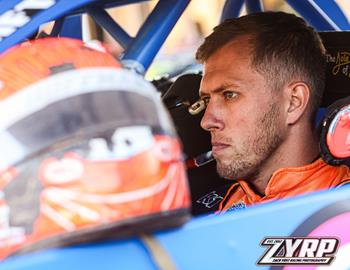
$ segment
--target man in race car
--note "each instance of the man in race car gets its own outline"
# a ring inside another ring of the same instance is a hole
[[[228,20],[217,26],[198,49],[195,58],[205,66],[200,88],[200,97],[206,104],[206,110],[201,122],[202,128],[211,132],[212,152],[217,162],[217,172],[224,178],[235,180],[228,190],[220,205],[219,212],[224,212],[254,204],[338,186],[350,179],[349,167],[343,166],[329,166],[319,156],[318,136],[315,127],[315,119],[322,97],[325,81],[325,50],[318,34],[300,18],[294,15],[281,12],[266,12],[253,14]]]

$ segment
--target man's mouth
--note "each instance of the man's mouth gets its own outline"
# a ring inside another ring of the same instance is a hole
[[[223,151],[230,146],[230,145],[218,142],[212,142],[212,153],[214,157],[215,157]]]

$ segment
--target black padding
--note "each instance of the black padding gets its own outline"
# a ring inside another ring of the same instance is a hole
[[[192,104],[199,99],[199,89],[201,78],[201,74],[186,74],[179,77],[172,85],[163,97],[163,101],[169,110],[174,122],[179,135],[182,141],[185,153],[188,157],[192,158],[210,150],[211,148],[210,133],[203,130],[200,126],[200,122],[203,115],[203,112],[197,115],[191,115],[188,111],[188,104]]]
[[[320,32],[320,34],[327,52],[326,84],[321,107],[327,107],[331,104],[340,99],[350,96],[350,32]]]
[[[165,76],[160,78],[152,80],[151,82],[161,94],[162,97],[168,90],[171,86],[173,82],[172,82],[168,76]]]
[[[193,158],[201,154],[211,150],[211,142],[210,133],[203,130],[200,126],[200,122],[204,112],[197,115],[191,115],[188,111],[188,106],[199,100],[199,89],[201,78],[201,74],[186,74],[181,76],[173,83],[169,89],[163,96],[163,101],[169,111],[183,145],[187,158]],[[220,178],[217,174],[215,160],[201,167],[188,169],[188,175],[192,201],[192,214],[196,215],[208,212],[214,212],[220,204],[215,204],[215,207],[208,208],[196,202],[200,198],[213,191],[228,185],[230,181]]]
[[[193,169],[188,169],[188,175],[191,193],[192,203],[192,215],[198,215],[208,213],[212,213],[218,210],[220,205],[221,200],[225,197],[226,193],[234,182],[232,181],[223,179],[219,177],[216,171],[216,162],[214,161],[201,167]]]

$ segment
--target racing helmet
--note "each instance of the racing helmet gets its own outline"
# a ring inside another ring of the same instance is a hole
[[[0,246],[0,259],[38,249],[113,238],[181,224],[189,217],[190,200],[180,142],[154,87],[134,72],[123,69],[117,60],[110,54],[85,46],[81,41],[65,38],[45,38],[22,44],[9,50],[0,57]]]

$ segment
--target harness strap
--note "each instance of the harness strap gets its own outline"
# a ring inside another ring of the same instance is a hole
[[[166,251],[162,245],[156,238],[151,235],[147,234],[141,234],[140,239],[143,243],[151,255],[152,258],[154,262],[158,267],[158,269],[163,270],[177,270],[176,266],[168,252]]]

